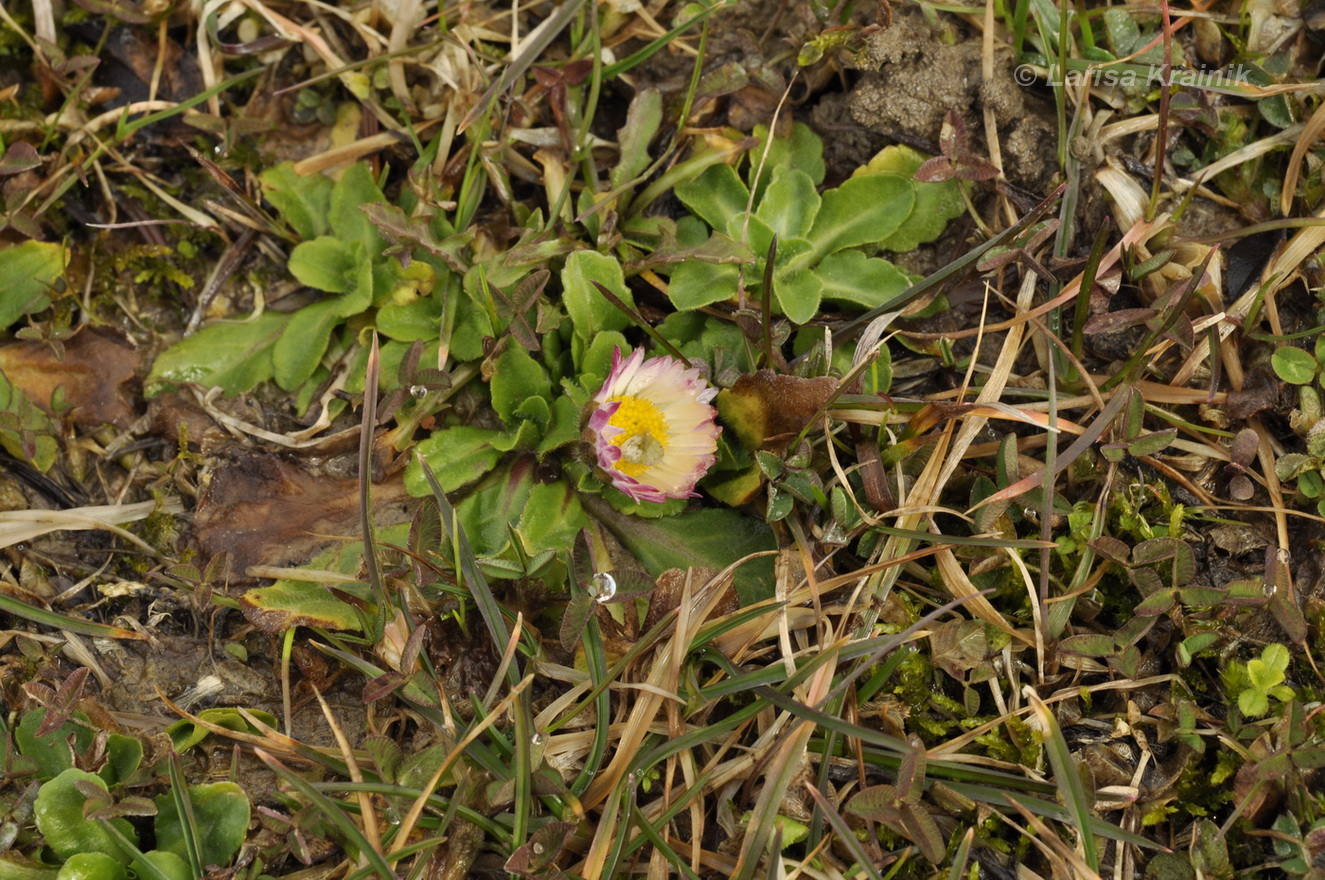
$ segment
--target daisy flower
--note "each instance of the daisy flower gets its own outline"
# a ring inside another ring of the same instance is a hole
[[[693,486],[716,461],[716,440],[721,430],[715,423],[715,410],[709,403],[718,391],[710,387],[698,371],[669,356],[645,360],[642,348],[623,361],[618,348],[608,377],[591,402],[584,438],[594,447],[598,465],[612,484],[637,502],[661,502],[671,498],[697,497]]]

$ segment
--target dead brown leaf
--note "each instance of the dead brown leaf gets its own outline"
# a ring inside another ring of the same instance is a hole
[[[748,447],[755,449],[783,450],[817,413],[821,412],[837,391],[837,380],[830,377],[805,378],[775,373],[769,369],[740,377],[731,388],[721,392],[717,400],[719,411]]]
[[[230,462],[216,466],[200,498],[194,518],[198,541],[209,558],[224,551],[230,554],[234,572],[243,573],[255,565],[278,566],[305,562],[321,547],[335,538],[359,535],[359,492],[357,479],[333,477],[315,473],[298,462],[282,456],[266,453],[234,452]],[[408,497],[399,474],[373,487],[376,518],[384,523],[405,521],[404,502]]]
[[[68,415],[78,426],[97,427],[109,423],[121,428],[127,427],[136,417],[133,403],[137,395],[127,386],[136,376],[141,360],[140,354],[119,338],[107,332],[84,328],[63,343],[63,357],[59,357],[48,345],[38,342],[15,342],[0,346],[0,372],[41,408],[53,414],[52,399],[57,389],[62,388],[62,403],[69,406]]]

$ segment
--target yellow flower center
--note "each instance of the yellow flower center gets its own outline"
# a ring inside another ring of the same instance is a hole
[[[668,443],[668,428],[666,420],[660,408],[651,401],[644,398],[626,395],[610,399],[621,404],[609,423],[623,431],[610,441],[621,448],[622,458],[616,465],[616,469],[630,477],[639,477],[650,467],[657,464],[663,459]]]

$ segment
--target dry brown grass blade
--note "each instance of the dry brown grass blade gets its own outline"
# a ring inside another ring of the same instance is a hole
[[[929,750],[933,758],[956,762],[964,762],[979,756],[963,755],[963,751],[982,736],[1004,723],[1010,718],[1030,715],[1033,711],[1033,706],[1025,705],[936,745]],[[1181,677],[1174,674],[1163,674],[1145,678],[1107,681],[1087,686],[1085,690],[1091,694],[1121,691],[1128,692],[1170,682],[1181,682]],[[1073,685],[1059,690],[1042,700],[1047,705],[1082,699],[1083,688]]]
[[[421,817],[429,799],[441,781],[461,757],[466,748],[484,734],[487,729],[500,719],[514,702],[535,680],[535,674],[529,674],[515,685],[481,722],[477,723],[455,745],[422,790],[401,823],[388,855],[394,855],[408,844],[410,835]]]
[[[1301,171],[1303,159],[1307,151],[1321,136],[1325,129],[1325,104],[1321,104],[1303,126],[1292,151],[1284,178],[1280,199],[1280,211],[1286,217],[1291,216],[1292,205]]]
[[[270,752],[278,753],[287,760],[309,763],[309,759],[297,749],[301,744],[264,723],[245,709],[237,709],[243,718],[263,735],[257,735],[224,727],[192,714],[169,698],[158,687],[153,687],[159,699],[182,719],[186,720],[216,735],[252,746],[263,748]],[[306,747],[310,750],[335,755],[335,751]]]
[[[1115,391],[1104,411],[1099,414],[1083,434],[1076,439],[1055,461],[1053,474],[1046,476],[1043,469],[1021,479],[1009,486],[994,493],[969,510],[968,514],[988,505],[1010,500],[1022,494],[1043,485],[1045,480],[1055,478],[1073,462],[1106,431],[1126,404],[1127,394]]]
[[[986,0],[984,6],[981,53],[981,74],[983,82],[993,82],[997,79],[995,73],[996,21],[995,0]],[[983,128],[990,160],[999,171],[1000,178],[1007,180],[1003,173],[1004,161],[998,132],[999,128],[996,112],[992,102],[984,102],[983,111]],[[1001,190],[998,196],[998,205],[1002,208],[1006,221],[1010,224],[1016,224],[1016,213],[1010,201]]]
[[[684,656],[700,625],[707,620],[721,597],[722,590],[716,587],[730,582],[734,565],[705,585],[705,596],[696,609],[685,617],[687,626],[683,630],[679,617],[670,639],[658,648],[645,683],[649,686],[634,703],[626,726],[611,762],[595,779],[581,800],[587,810],[602,803],[624,778],[666,697],[675,698],[677,681],[674,677],[677,667],[676,654]],[[687,595],[694,589],[692,569],[687,575],[686,585]],[[683,598],[682,605],[688,604]]]
[[[968,338],[989,333],[1000,332],[1045,316],[1052,311],[1074,302],[1080,292],[1083,276],[1079,274],[1061,290],[1058,295],[1042,303],[1031,310],[1007,320],[972,329],[942,333],[937,335],[950,340]],[[1107,252],[1099,263],[1098,275],[1104,275],[1108,270],[1121,261],[1123,253],[1147,241],[1162,228],[1161,221],[1165,218],[1158,218],[1154,221],[1141,221],[1132,226],[1119,243]],[[919,338],[926,338],[926,334],[910,334]]]
[[[310,681],[310,685],[340,751],[340,756],[345,762],[348,776],[353,783],[362,783],[364,778],[353,750],[334,714],[317,686]],[[366,839],[376,852],[381,852],[381,836],[371,794],[365,791],[357,791],[355,795],[360,808],[360,826]],[[359,864],[360,868],[368,866],[367,860],[360,853]]]
[[[791,733],[782,738],[775,753],[770,754],[767,764],[770,768],[753,809],[732,876],[736,878],[752,877],[759,860],[765,853],[779,809],[790,788],[792,781],[800,772],[807,759],[806,748],[815,725],[803,722],[795,725]],[[837,668],[836,662],[830,660],[817,669],[807,686],[802,700],[808,705],[819,705],[831,689],[833,676]],[[783,713],[789,721],[792,716]]]
[[[1244,379],[1239,355],[1232,339],[1234,332],[1242,329],[1246,318],[1263,294],[1267,300],[1298,276],[1301,266],[1325,244],[1325,226],[1312,225],[1298,229],[1264,269],[1257,283],[1252,285],[1226,310],[1229,319],[1218,326],[1223,366],[1233,388],[1240,391]],[[1248,421],[1262,439],[1257,456],[1272,503],[1279,546],[1286,549],[1289,545],[1289,532],[1281,485],[1274,470],[1275,452],[1258,416]],[[1175,375],[1173,385],[1186,384],[1209,355],[1209,339],[1204,335]],[[1325,208],[1313,215],[1317,219],[1325,219]]]
[[[1010,805],[1019,812],[1027,823],[1029,830],[1019,827],[1006,816],[998,814],[1001,819],[1015,829],[1021,837],[1033,843],[1051,864],[1054,877],[1071,878],[1071,880],[1102,880],[1099,874],[1092,870],[1076,851],[1072,849],[1041,819],[1016,802],[1009,799]]]
[[[105,530],[128,542],[139,549],[154,556],[158,554],[158,550],[126,530],[117,527],[121,524],[139,521],[157,513],[170,515],[182,512],[182,504],[178,498],[169,498],[159,503],[154,501],[123,505],[92,506],[60,510],[35,509],[0,512],[0,547],[6,547],[32,540],[42,535],[57,531]]]
[[[936,555],[938,570],[945,588],[954,599],[965,600],[965,605],[974,616],[996,627],[1017,640],[1029,645],[1037,645],[1038,638],[1037,634],[1029,634],[1012,626],[979,589],[972,583],[951,548],[940,548]]]
[[[998,402],[1010,376],[1021,349],[1025,325],[1018,324],[1008,330],[996,361],[976,399],[977,404],[989,404]],[[989,420],[981,415],[968,414],[962,421],[962,425],[952,443],[947,460],[937,480],[936,492],[941,492],[959,466],[963,455]],[[1031,272],[1026,272],[1016,302],[1019,312],[1030,310],[1038,278]],[[972,357],[971,368],[976,363]]]
[[[334,147],[294,163],[294,171],[301,176],[335,170],[407,141],[401,134],[394,132],[383,132],[358,139],[350,143]],[[421,135],[442,122],[442,118],[417,122],[414,127],[416,134]]]

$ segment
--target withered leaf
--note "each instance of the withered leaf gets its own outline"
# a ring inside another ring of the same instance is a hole
[[[933,629],[930,635],[933,663],[959,681],[964,681],[966,672],[975,668],[985,661],[989,647],[985,625],[981,621],[965,620],[952,620],[939,625]]]
[[[125,387],[136,375],[141,359],[139,353],[119,339],[100,331],[84,328],[63,343],[63,357],[58,357],[51,347],[39,342],[16,342],[0,346],[0,371],[31,400],[48,412],[53,412],[52,403],[57,388],[61,389],[61,401],[69,406],[68,415],[77,424],[97,428],[107,423],[126,428],[136,417],[132,402],[134,395]]]
[[[198,503],[195,518],[198,540],[209,558],[221,552],[230,552],[234,572],[241,575],[252,565],[281,565],[306,562],[315,549],[330,542],[328,536],[355,536],[360,532],[358,479],[332,477],[315,473],[280,455],[244,454],[233,461],[216,467]],[[407,497],[400,476],[373,487],[378,516]]]
[[[1249,370],[1242,390],[1231,390],[1227,393],[1225,409],[1229,417],[1234,420],[1243,420],[1262,411],[1270,409],[1277,405],[1279,394],[1279,383],[1263,370]]]
[[[762,370],[741,376],[732,387],[719,393],[716,403],[722,417],[749,449],[784,450],[812,419],[826,407],[838,390],[838,381],[830,377],[804,378],[774,373],[770,370]]]

